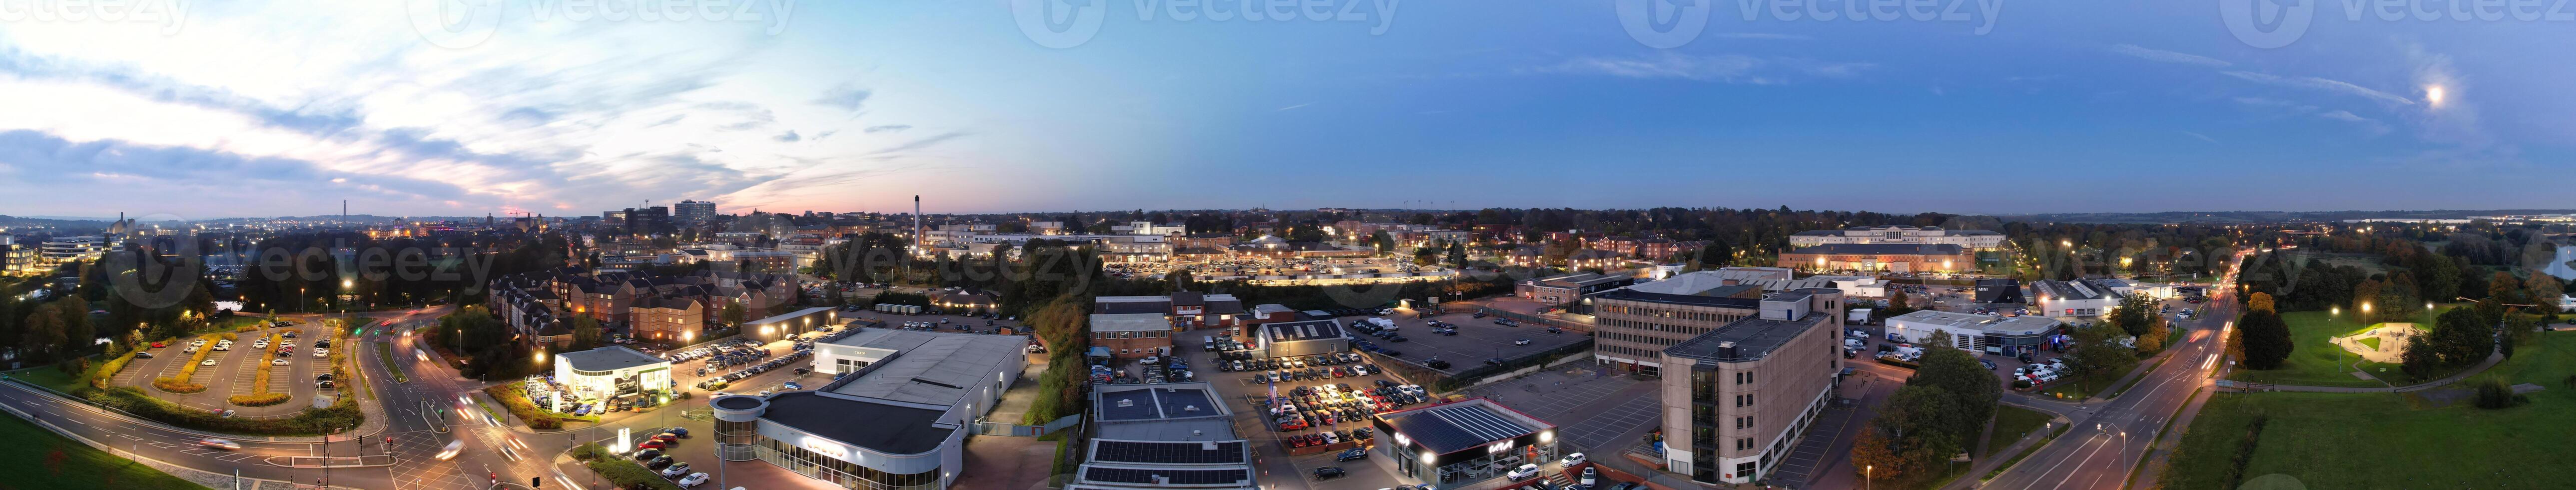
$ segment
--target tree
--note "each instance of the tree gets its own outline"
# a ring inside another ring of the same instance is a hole
[[[2277,314],[2269,311],[2248,309],[2240,318],[2236,326],[2243,352],[2243,365],[2249,369],[2266,370],[2279,368],[2293,350],[2294,346],[2285,321]]]
[[[2089,380],[2127,370],[2137,363],[2136,350],[2120,345],[2120,340],[2126,337],[2125,332],[2104,322],[2072,328],[2071,334],[2074,340],[2069,353],[2061,358],[2078,379]]]
[[[21,344],[22,354],[29,354],[38,359],[50,359],[51,354],[57,351],[67,338],[64,325],[60,315],[55,312],[59,306],[71,304],[75,300],[62,300],[36,308],[22,321],[23,335]]]
[[[2162,317],[2157,311],[2158,302],[2143,295],[2131,295],[2124,298],[2120,304],[2112,311],[2108,321],[2120,327],[2123,332],[2133,336],[2142,336],[2158,324]]]
[[[2418,379],[2429,377],[2438,369],[2441,363],[2439,355],[2427,339],[2427,334],[2409,335],[2404,343],[2404,350],[2401,354],[2401,369],[2407,374]]]
[[[1867,475],[1861,475],[1873,479],[1886,478],[1900,478],[1906,475],[1904,471],[1905,463],[1898,453],[1899,447],[1898,442],[1887,435],[1886,430],[1878,425],[1875,420],[1865,422],[1860,434],[1855,441],[1851,451],[1851,464],[1856,469],[1867,468]]]
[[[2247,300],[2246,305],[2247,312],[2258,311],[2277,313],[2275,306],[2273,297],[2268,293],[2257,292],[2250,295]]]
[[[747,313],[744,308],[739,302],[727,301],[725,305],[719,314],[719,321],[728,326],[733,326],[738,325],[746,319]]]
[[[1945,331],[1936,331],[1927,342],[1927,346],[1942,346],[1928,349],[1921,358],[1919,368],[1906,381],[1906,385],[1932,387],[1952,397],[1952,406],[1957,407],[1958,416],[1947,429],[1965,439],[1978,429],[1992,414],[2002,394],[1994,374],[1983,366],[1973,355],[1957,348],[1943,348],[1951,345],[1950,334]]]
[[[1467,263],[1466,249],[1464,243],[1450,243],[1448,251],[1448,257],[1447,261],[1451,267],[1458,268],[1464,268]]]
[[[600,323],[593,317],[586,315],[575,315],[572,328],[573,337],[569,351],[581,351],[596,348],[603,345],[601,341],[603,333]]]
[[[94,344],[98,336],[88,314],[81,306],[67,302],[56,302],[57,312],[62,318],[64,340],[60,352],[70,356],[86,353],[87,349]]]
[[[2469,309],[2453,308],[2437,317],[2435,327],[2429,334],[2429,342],[2443,365],[2457,366],[2481,361],[2493,352],[2495,335],[2493,324],[2488,322],[2478,313]]]
[[[1890,291],[1888,301],[1889,305],[1884,310],[1882,317],[1890,317],[1915,311],[1910,306],[1910,298],[1903,288],[1888,288]]]

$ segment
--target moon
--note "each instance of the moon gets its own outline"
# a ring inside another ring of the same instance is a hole
[[[2444,103],[2446,96],[2446,89],[2439,85],[2426,86],[2425,93],[2425,98],[2429,105],[2436,107],[2440,106]]]

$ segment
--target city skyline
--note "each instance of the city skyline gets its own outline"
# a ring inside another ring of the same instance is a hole
[[[1777,207],[1989,214],[2147,211],[2548,208],[2552,200],[2497,183],[2572,178],[2562,137],[2570,102],[2547,94],[2572,69],[2483,48],[2568,39],[2537,24],[2346,20],[2331,8],[2281,48],[2231,31],[2216,12],[2181,6],[2004,5],[1991,23],[1970,4],[1968,21],[1818,23],[1719,9],[1701,32],[1675,40],[1626,28],[1613,1],[1498,8],[1428,4],[1348,4],[1356,20],[1218,21],[1112,1],[1091,35],[1071,41],[1020,26],[1013,5],[748,3],[735,18],[614,22],[552,2],[502,2],[455,21],[462,35],[403,5],[187,4],[170,22],[22,20],[0,34],[0,88],[14,93],[0,114],[0,176],[51,191],[0,199],[12,215],[87,215],[99,204],[48,194],[106,195],[138,214],[229,216],[315,215],[331,194],[378,215],[582,214],[684,198],[723,201],[728,209],[901,210],[912,193],[958,195],[949,212],[1164,208]],[[2100,200],[2095,186],[2136,187],[2142,198]],[[1835,184],[1851,175],[1885,176],[1907,184]]]

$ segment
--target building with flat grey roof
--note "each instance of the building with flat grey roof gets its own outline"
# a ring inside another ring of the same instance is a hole
[[[1249,443],[1234,432],[1231,411],[1208,383],[1142,384],[1138,385],[1093,385],[1092,432],[1086,459],[1065,489],[1072,490],[1144,489],[1177,487],[1214,490],[1249,490],[1257,488]]]
[[[1697,271],[1600,293],[1584,299],[1595,319],[1595,359],[1605,365],[1616,366],[1631,372],[1653,375],[1660,372],[1662,350],[1757,313],[1761,302],[1758,282],[1790,279],[1792,273],[1789,269],[1760,267],[1731,267],[1714,270]]]
[[[836,380],[812,390],[782,392],[765,397],[734,395],[713,399],[719,456],[732,462],[758,459],[837,486],[854,489],[931,490],[947,488],[963,468],[963,441],[977,434],[973,428],[1019,376],[1025,362],[1026,336],[933,332],[855,327],[817,341],[812,369]]]
[[[1935,331],[1945,331],[1951,335],[1952,347],[1979,352],[2007,355],[2033,354],[2051,336],[2057,333],[2062,323],[2057,319],[2040,316],[2019,316],[2007,317],[1927,310],[1923,310],[1888,318],[1885,322],[1888,340],[1921,344],[1929,342]]]
[[[1842,362],[1837,344],[1844,322],[1844,297],[1839,289],[1813,288],[1774,293],[1758,301],[1756,315],[1737,319],[1660,351],[1660,424],[1666,437],[1666,468],[1704,484],[1738,484],[1759,480],[1778,466],[1832,399]]]
[[[1994,250],[2002,247],[2006,237],[1999,232],[1988,230],[1961,229],[1957,230],[1932,227],[1895,226],[1869,226],[1830,230],[1810,230],[1790,235],[1790,246],[1801,247],[1831,244],[1947,244],[1975,250]]]
[[[607,400],[629,396],[640,396],[647,390],[666,390],[674,387],[669,364],[667,360],[622,346],[611,346],[588,350],[555,354],[555,381],[563,385],[571,400]]]

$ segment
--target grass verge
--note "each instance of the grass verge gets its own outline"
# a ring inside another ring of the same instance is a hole
[[[290,398],[287,394],[270,392],[268,388],[274,366],[274,362],[260,362],[256,367],[252,393],[245,395],[235,395],[227,398],[229,403],[240,406],[253,407],[263,407],[283,403]],[[265,340],[268,346],[277,346],[282,338],[280,332],[272,332]]]
[[[400,364],[396,362],[391,353],[391,348],[388,342],[374,342],[375,349],[379,356],[382,364],[393,378],[395,383],[407,383],[408,379]]]
[[[2009,405],[1998,405],[1996,410],[1993,431],[1994,438],[1982,456],[1989,456],[2002,445],[2008,445],[2032,432],[2042,430],[2046,423],[2054,418],[2051,414]]]
[[[204,489],[198,485],[67,438],[15,417],[0,417],[0,439],[9,440],[11,444],[0,444],[0,459],[30,466],[41,465],[41,469],[24,466],[11,473],[7,485],[12,488],[171,489]]]
[[[552,430],[561,428],[561,421],[558,417],[545,413],[525,397],[523,385],[516,383],[507,383],[486,387],[483,391],[492,398],[501,402],[511,414],[533,429]],[[485,407],[485,411],[490,411],[489,407]]]

